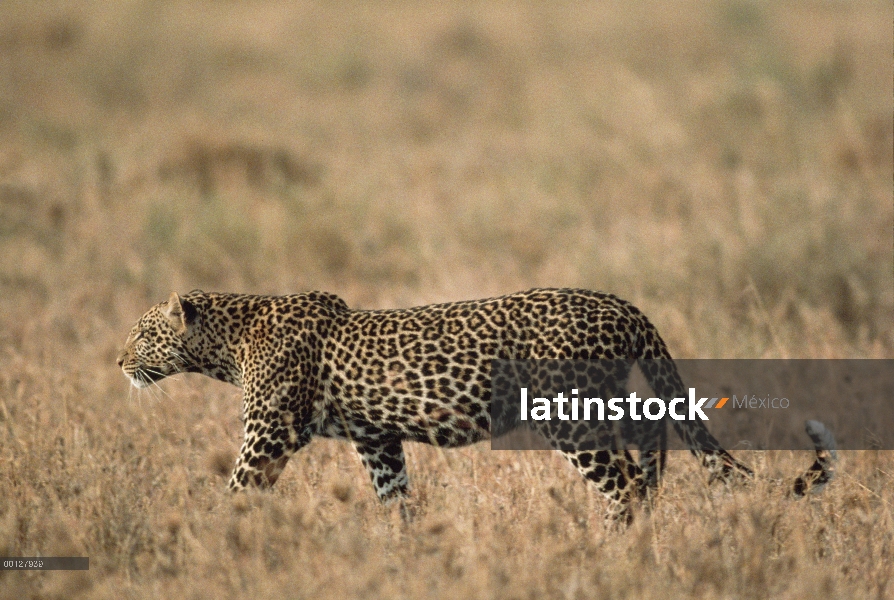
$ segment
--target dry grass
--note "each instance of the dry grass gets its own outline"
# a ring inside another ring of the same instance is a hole
[[[238,390],[192,376],[165,383],[156,395],[131,395],[113,359],[134,319],[173,288],[282,293],[314,288],[340,293],[352,306],[391,307],[504,293],[540,284],[612,290],[644,308],[679,357],[894,357],[892,249],[892,9],[889,2],[694,1],[600,2],[333,2],[184,0],[12,2],[0,3],[0,555],[87,555],[89,573],[0,573],[0,596],[21,598],[434,597],[578,598],[719,597],[892,597],[894,462],[888,452],[846,452],[838,481],[819,497],[795,502],[771,479],[793,475],[808,463],[806,455],[782,452],[745,454],[760,476],[757,484],[728,491],[709,487],[692,459],[675,453],[659,505],[622,536],[602,529],[603,502],[554,453],[491,453],[486,445],[446,452],[414,445],[407,450],[420,517],[408,526],[377,504],[359,462],[346,444],[318,441],[295,457],[274,492],[233,499],[223,489],[240,437]]]

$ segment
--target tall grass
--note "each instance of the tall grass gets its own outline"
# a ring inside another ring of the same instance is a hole
[[[890,3],[766,3],[736,0],[621,3],[453,2],[432,3],[139,1],[122,3],[78,1],[0,4],[0,555],[90,555],[89,573],[0,573],[3,597],[656,597],[884,597],[892,594],[892,458],[885,452],[846,453],[838,480],[822,495],[795,502],[780,482],[804,468],[809,457],[785,452],[745,454],[760,476],[754,485],[728,490],[709,487],[691,457],[674,454],[658,505],[621,535],[602,529],[603,502],[553,453],[407,448],[419,517],[409,525],[378,505],[359,462],[346,444],[318,440],[295,457],[274,492],[232,499],[223,488],[241,436],[238,390],[188,375],[138,396],[113,363],[132,323],[151,303],[194,288],[262,293],[325,289],[357,308],[396,307],[504,293],[534,286],[574,286],[612,291],[643,307],[678,357],[891,357],[894,352],[891,9]]]

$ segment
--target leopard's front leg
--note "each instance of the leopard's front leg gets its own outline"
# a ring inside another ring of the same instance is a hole
[[[228,486],[230,490],[240,490],[249,487],[268,488],[275,484],[285,467],[290,457],[309,442],[312,436],[309,428],[310,412],[308,405],[293,398],[282,398],[282,402],[261,402],[256,395],[246,391],[244,402],[244,440]]]
[[[281,446],[273,442],[265,441],[263,436],[251,437],[246,436],[244,440],[231,477],[228,485],[229,489],[235,491],[249,487],[268,488],[275,484],[285,467],[289,459],[296,451],[309,442],[310,436],[293,446],[285,445]]]

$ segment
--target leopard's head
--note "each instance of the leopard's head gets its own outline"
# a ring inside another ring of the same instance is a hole
[[[197,323],[197,310],[195,305],[183,299],[174,291],[167,301],[154,306],[144,314],[130,332],[124,348],[118,356],[117,363],[136,388],[144,388],[170,375],[194,370],[189,359],[189,339]]]

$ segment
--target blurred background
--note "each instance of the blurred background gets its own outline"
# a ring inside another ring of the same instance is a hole
[[[69,336],[76,346],[116,329],[120,336],[148,305],[193,288],[269,294],[324,288],[360,308],[394,307],[499,294],[534,286],[572,286],[612,291],[642,306],[672,340],[674,354],[696,357],[891,355],[894,296],[892,245],[892,11],[888,2],[762,2],[745,0],[626,2],[350,2],[153,0],[3,2],[0,15],[0,308],[5,346],[35,335]]]
[[[501,597],[737,597],[883,597],[894,567],[880,556],[892,539],[890,457],[863,452],[840,468],[842,485],[815,502],[793,505],[766,482],[716,501],[699,483],[703,474],[689,457],[672,460],[663,503],[630,536],[604,537],[601,501],[555,453],[493,456],[483,445],[449,452],[413,445],[406,451],[423,518],[407,532],[383,516],[353,450],[345,443],[317,441],[293,460],[272,494],[234,502],[223,489],[241,438],[240,390],[198,377],[178,378],[137,397],[114,363],[132,324],[150,305],[193,289],[272,294],[318,289],[340,294],[353,308],[391,308],[496,295],[538,286],[571,286],[614,292],[644,309],[678,358],[894,358],[894,266],[892,8],[890,0],[385,1],[331,0],[5,0],[0,3],[0,555],[91,555],[88,574],[0,576],[11,597],[301,597]],[[756,452],[748,459],[761,477],[795,475],[812,457]]]

